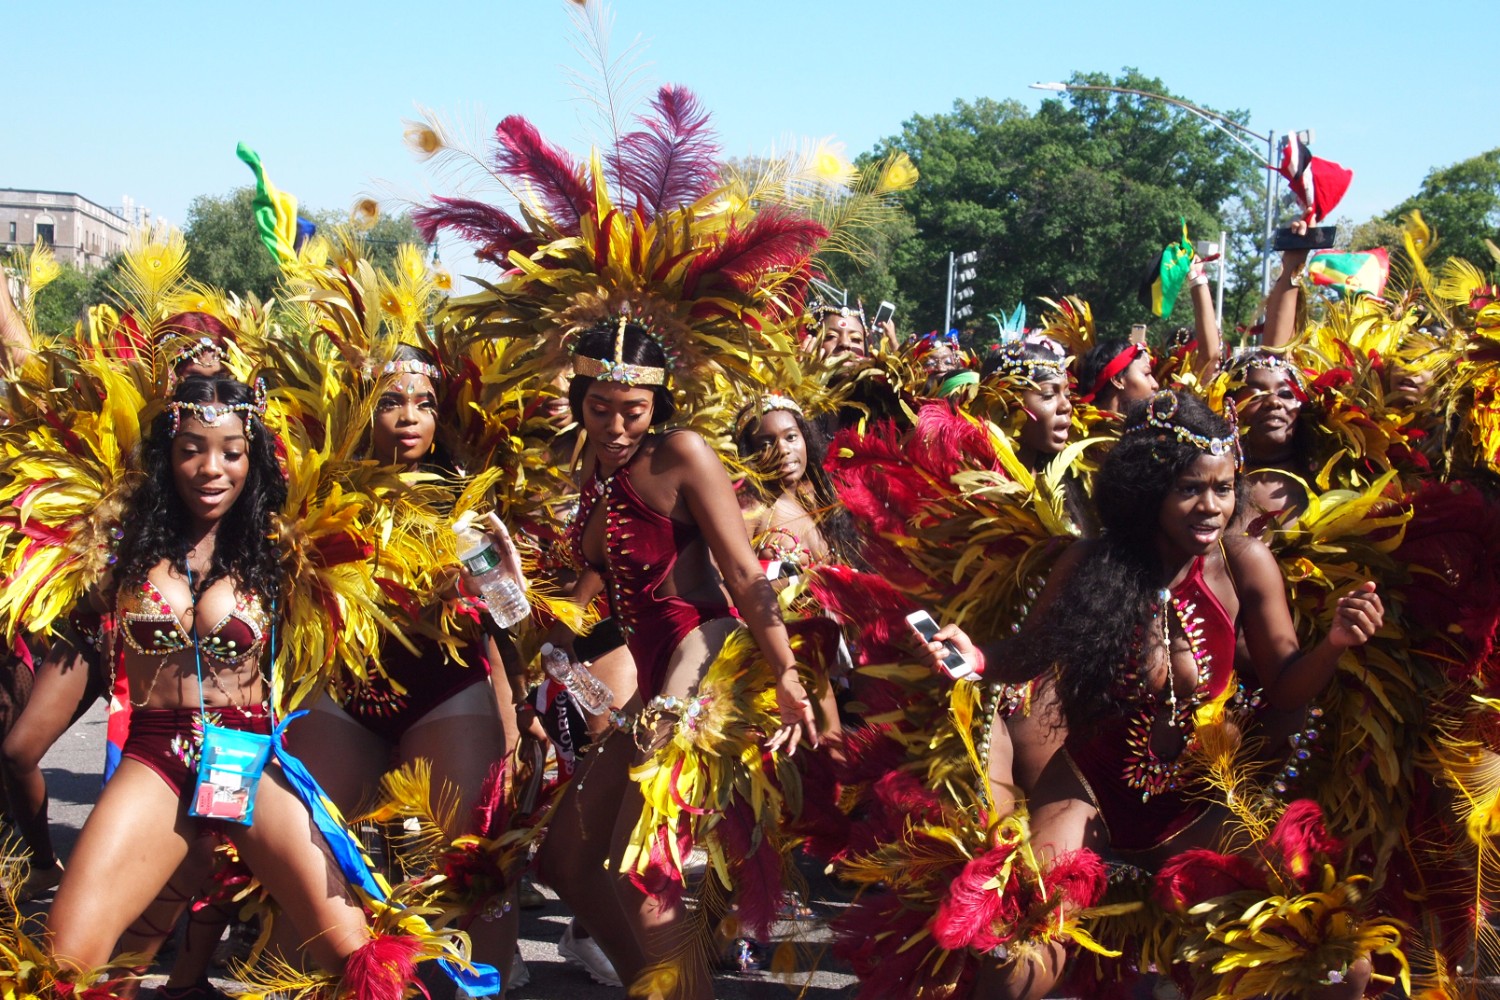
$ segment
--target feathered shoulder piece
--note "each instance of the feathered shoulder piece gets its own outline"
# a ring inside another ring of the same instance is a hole
[[[493,176],[518,195],[519,217],[480,201],[440,197],[413,214],[428,239],[447,229],[475,244],[477,255],[506,269],[501,279],[480,293],[451,302],[448,316],[478,336],[519,337],[537,347],[524,369],[549,381],[563,370],[576,337],[589,329],[627,319],[646,328],[667,354],[670,383],[690,409],[708,398],[720,373],[742,384],[755,381],[750,359],[757,354],[791,350],[782,320],[796,314],[812,257],[827,230],[812,219],[777,206],[755,206],[725,197],[706,114],[687,90],[665,86],[636,130],[621,137],[613,148],[582,163],[544,140],[525,118],[509,116],[496,128]]]
[[[47,634],[60,617],[65,617],[112,564],[121,509],[136,480],[132,457],[140,445],[142,415],[149,407],[138,386],[125,372],[93,360],[78,363],[91,385],[104,388],[91,407],[62,414],[54,410],[0,428],[0,562],[5,586],[0,587],[0,619],[8,639],[23,631]]]

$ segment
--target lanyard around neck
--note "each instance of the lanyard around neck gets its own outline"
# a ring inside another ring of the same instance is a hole
[[[193,616],[190,630],[195,656],[196,675],[199,688],[200,716],[206,720],[206,707],[203,695],[204,684],[202,665],[201,647],[197,627],[197,607],[198,599],[195,593],[194,576],[190,566],[185,563]],[[274,601],[271,610],[270,634],[269,638],[271,671],[273,672],[277,649],[277,608]],[[275,719],[274,697],[268,699],[269,710],[273,724]]]

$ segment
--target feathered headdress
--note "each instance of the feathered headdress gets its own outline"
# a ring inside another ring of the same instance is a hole
[[[450,318],[470,324],[473,335],[525,338],[537,346],[524,368],[549,379],[564,368],[567,355],[581,332],[627,320],[645,328],[666,353],[672,386],[691,404],[708,396],[718,371],[738,382],[753,382],[750,358],[759,353],[791,350],[788,323],[796,316],[813,254],[827,230],[809,218],[777,207],[756,207],[724,196],[707,115],[685,89],[662,87],[637,130],[621,137],[613,148],[582,163],[545,141],[525,118],[509,116],[496,129],[493,171],[502,182],[521,189],[520,219],[487,203],[439,196],[412,216],[427,239],[449,229],[476,245],[476,255],[507,270],[501,281],[451,305]],[[633,373],[637,383],[650,384],[643,373]]]

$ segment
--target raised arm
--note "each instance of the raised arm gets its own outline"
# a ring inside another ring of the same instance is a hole
[[[773,586],[764,573],[748,539],[740,509],[727,474],[719,458],[696,433],[669,434],[662,445],[682,467],[680,495],[701,532],[738,611],[776,675],[776,694],[782,725],[768,745],[773,751],[785,745],[790,755],[804,734],[816,746],[816,732],[810,702],[797,674],[795,660]]]
[[[1308,250],[1283,250],[1281,271],[1268,293],[1262,346],[1273,348],[1284,347],[1292,341],[1296,333],[1297,317],[1301,288],[1293,279],[1299,279],[1308,258]],[[1300,235],[1306,233],[1307,224],[1299,219],[1289,227]]]
[[[1222,356],[1222,337],[1214,307],[1214,302],[1204,264],[1195,258],[1189,278],[1189,294],[1194,315],[1197,347],[1195,354],[1195,369],[1200,380],[1205,382],[1212,377],[1219,367]]]
[[[1241,537],[1225,543],[1231,572],[1241,599],[1240,623],[1245,636],[1253,669],[1270,705],[1279,709],[1297,709],[1318,696],[1332,679],[1343,650],[1366,643],[1383,622],[1383,605],[1372,582],[1366,582],[1339,599],[1334,621],[1327,635],[1306,652],[1301,649],[1294,627],[1279,566],[1269,549],[1258,540]]]

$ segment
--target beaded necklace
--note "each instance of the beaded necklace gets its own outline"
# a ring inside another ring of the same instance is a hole
[[[1188,755],[1198,744],[1196,729],[1190,732],[1197,707],[1206,699],[1212,673],[1212,657],[1203,641],[1203,619],[1197,612],[1196,602],[1175,596],[1164,587],[1158,594],[1157,618],[1161,621],[1163,646],[1168,656],[1167,682],[1162,691],[1151,691],[1144,647],[1140,650],[1120,680],[1120,696],[1133,702],[1134,710],[1127,722],[1124,779],[1129,787],[1141,792],[1142,802],[1177,788]],[[1179,703],[1171,667],[1171,632],[1174,619],[1187,644],[1196,669],[1196,682],[1191,697]],[[1163,700],[1167,703],[1167,726],[1187,732],[1185,744],[1177,756],[1169,760],[1159,759],[1151,745],[1151,738]]]

